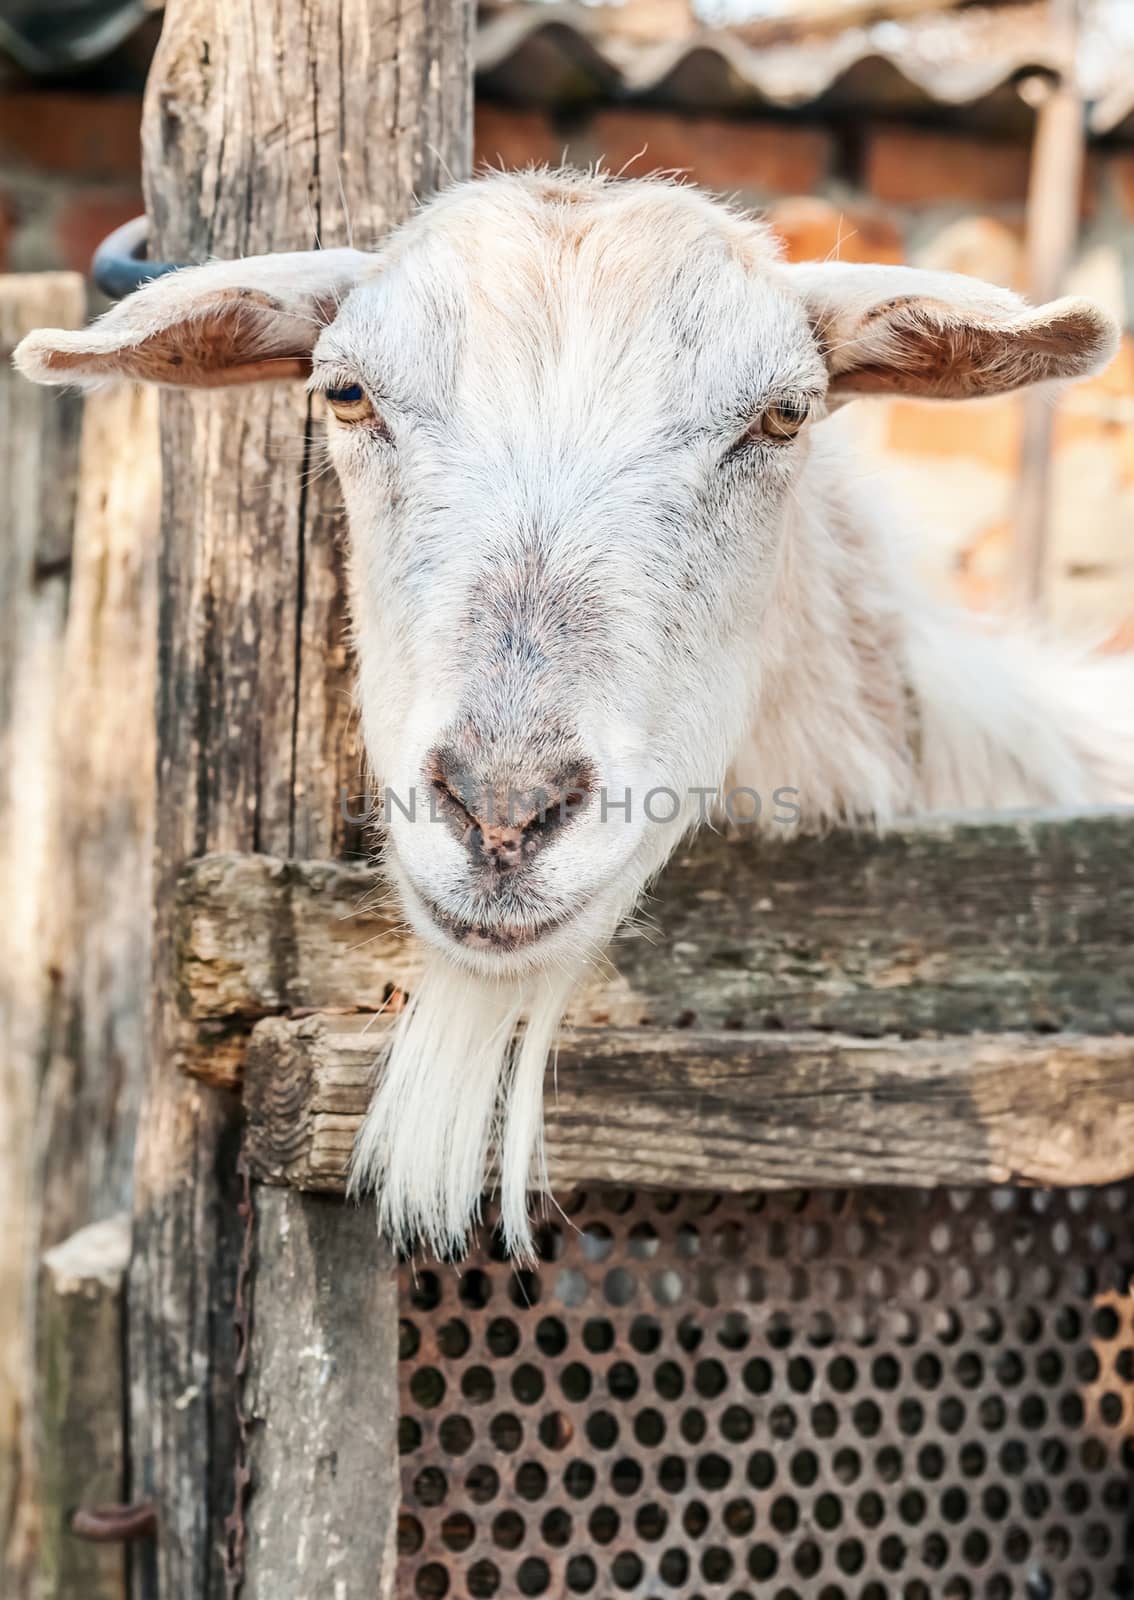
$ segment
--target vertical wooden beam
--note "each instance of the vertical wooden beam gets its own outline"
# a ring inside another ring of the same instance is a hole
[[[85,1227],[43,1257],[37,1342],[41,1381],[37,1425],[40,1465],[42,1526],[38,1559],[38,1594],[56,1600],[126,1600],[126,1559],[122,1544],[85,1542],[71,1530],[74,1509],[121,1502],[125,1487],[125,1454],[123,1289],[130,1250],[130,1217],[125,1213]]]
[[[255,1316],[245,1400],[254,1442],[255,1488],[249,1502],[245,1593],[263,1600],[332,1600],[338,1596],[393,1600],[400,1487],[395,1435],[398,1412],[397,1335],[398,1291],[393,1264],[377,1236],[372,1209],[266,1186],[256,1193]]]
[[[61,656],[61,682],[54,740],[62,793],[63,823],[53,861],[52,891],[63,912],[56,919],[54,1017],[40,1094],[37,1124],[40,1249],[51,1248],[83,1227],[130,1210],[135,1130],[144,1073],[154,789],[153,705],[156,637],[156,544],[161,503],[156,393],[125,384],[90,395],[84,405],[68,618]]]
[[[130,1310],[133,1494],[157,1499],[160,1531],[156,1549],[135,1573],[141,1600],[208,1600],[239,1588],[241,1573],[225,1569],[221,1521],[231,1511],[237,1450],[235,1290],[240,1241],[234,1173],[239,1135],[236,1101],[184,1077],[176,1070],[182,1042],[172,915],[176,874],[188,858],[215,849],[332,855],[350,845],[337,807],[340,784],[357,790],[361,763],[352,723],[338,493],[334,484],[309,472],[315,446],[306,395],[295,386],[163,399],[164,507],[159,576],[158,801],[150,1077],[139,1139]],[[276,0],[170,0],[147,94],[142,140],[154,251],[172,260],[346,243],[372,244],[447,174],[468,170],[471,126],[471,6],[465,0]],[[254,1314],[261,1326],[298,1314],[293,1300],[274,1296],[267,1277]]]
[[[101,1284],[98,1249],[117,1247],[131,1199],[135,1131],[144,1075],[153,826],[153,703],[156,631],[156,542],[160,493],[156,395],[131,385],[92,394],[84,404],[68,617],[62,647],[52,757],[61,792],[61,818],[52,861],[51,895],[58,910],[53,931],[53,1007],[38,1093],[34,1147],[36,1238],[33,1258],[69,1239],[68,1269],[87,1248]],[[119,1480],[109,1487],[107,1461],[87,1453],[99,1441],[93,1415],[125,1422],[120,1330],[109,1362],[105,1349],[66,1357],[59,1340],[82,1332],[86,1289],[71,1301],[51,1276],[56,1257],[51,1254],[37,1294],[35,1415],[30,1430],[41,1449],[42,1544],[39,1561],[41,1589],[64,1600],[110,1596],[125,1583],[122,1549],[96,1552],[75,1542],[63,1525],[72,1489],[87,1499],[119,1500],[124,1490],[124,1447],[119,1440]],[[83,1396],[59,1392],[59,1373],[88,1390]],[[95,1320],[109,1342],[112,1311],[105,1307]],[[70,1408],[77,1402],[85,1411],[76,1422]]]
[[[1077,0],[1050,0],[1053,28],[1062,40],[1065,68],[1059,83],[1035,80],[1037,113],[1028,196],[1027,249],[1027,286],[1030,299],[1038,305],[1059,296],[1078,238],[1086,137],[1085,108],[1078,82],[1076,55]],[[1025,612],[1043,610],[1049,540],[1055,407],[1050,394],[1035,391],[1025,394],[1015,530],[1013,581],[1016,605]]]
[[[4,958],[0,965],[0,1192],[5,1197],[0,1249],[0,1593],[17,1598],[27,1592],[35,1535],[33,1446],[30,1427],[34,1276],[27,1263],[38,1259],[38,1203],[35,1180],[35,1115],[53,1005],[52,954],[58,898],[50,874],[60,835],[62,796],[54,740],[68,599],[81,407],[76,398],[34,388],[14,372],[9,361],[15,342],[38,325],[80,326],[86,309],[82,279],[73,273],[0,277],[0,900],[4,921]]]
[[[0,1166],[7,1201],[0,1342],[23,1351],[18,1377],[22,1443],[18,1490],[0,1464],[0,1505],[12,1509],[24,1529],[6,1539],[12,1559],[19,1545],[25,1578],[8,1568],[3,1593],[21,1594],[36,1537],[38,1402],[47,1392],[42,1369],[36,1380],[36,1319],[46,1313],[30,1263],[88,1223],[102,1221],[130,1206],[135,1121],[142,1077],[147,973],[153,774],[153,699],[158,481],[156,397],[128,387],[86,399],[41,392],[17,378],[5,360],[0,376],[0,438],[11,453],[0,474],[15,499],[0,547],[0,601],[17,609],[1,623],[6,734],[0,756],[6,799],[0,803],[0,894],[12,942],[5,966],[0,1084],[4,1153]],[[23,308],[15,329],[5,320],[3,342],[43,322],[79,326],[85,312],[85,285],[76,274],[3,279],[0,304]],[[0,1390],[18,1378],[2,1359]],[[72,1443],[71,1471],[83,1470]]]

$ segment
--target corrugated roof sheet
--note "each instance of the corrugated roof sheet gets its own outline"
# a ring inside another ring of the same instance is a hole
[[[1020,106],[1013,86],[1022,76],[1059,71],[1060,55],[1046,28],[1035,25],[1038,7],[1013,8],[1013,27],[1003,27],[998,8],[928,19],[929,25],[889,22],[821,34],[757,48],[746,41],[740,28],[692,31],[684,37],[653,44],[612,31],[605,11],[567,4],[515,5],[482,22],[478,36],[478,71],[482,88],[515,100],[560,104],[600,97],[662,99],[671,104],[722,109],[768,106],[791,108],[822,101],[910,108],[934,104],[967,105],[1001,96]]]

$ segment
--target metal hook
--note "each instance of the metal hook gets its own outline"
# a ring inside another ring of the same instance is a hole
[[[71,1532],[84,1540],[100,1543],[130,1542],[153,1535],[157,1528],[157,1514],[155,1505],[147,1500],[129,1505],[116,1504],[77,1508],[71,1517]]]

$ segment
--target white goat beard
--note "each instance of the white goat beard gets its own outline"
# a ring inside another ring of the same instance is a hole
[[[502,1230],[507,1251],[516,1258],[531,1259],[533,1246],[528,1207],[528,1189],[548,1190],[543,1134],[543,1083],[548,1056],[571,995],[585,967],[498,981],[463,970],[439,955],[431,955],[414,995],[394,1024],[381,1061],[381,1077],[353,1149],[350,1190],[377,1189],[379,1232],[407,1255],[421,1242],[439,1257],[461,1255],[467,1247],[470,1229],[480,1218],[490,1153],[494,1148],[499,1163]]]

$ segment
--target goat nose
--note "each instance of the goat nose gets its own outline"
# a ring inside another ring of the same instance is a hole
[[[558,767],[541,781],[532,782],[529,775],[512,783],[495,781],[472,768],[449,750],[438,750],[427,764],[439,814],[476,862],[502,874],[518,870],[548,844],[562,826],[581,813],[588,804],[594,783],[587,762]]]

